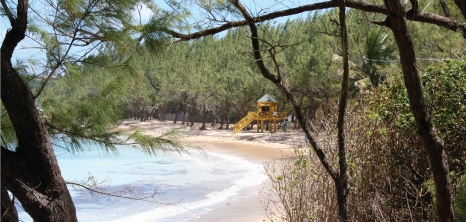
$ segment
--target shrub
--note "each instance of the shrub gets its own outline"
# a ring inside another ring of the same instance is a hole
[[[415,122],[411,112],[406,90],[401,75],[391,77],[382,85],[360,98],[353,100],[347,111],[345,131],[347,155],[349,168],[350,188],[348,204],[351,221],[432,221],[436,219],[432,180],[427,156],[416,132]],[[269,201],[268,208],[269,216],[272,220],[291,221],[319,221],[336,219],[336,204],[332,181],[327,172],[323,169],[314,153],[301,148],[296,158],[280,164],[269,166],[267,172],[272,181],[271,193],[276,197],[277,202]],[[428,68],[422,78],[426,99],[435,124],[445,142],[452,181],[459,181],[457,178],[464,174],[466,157],[466,107],[466,63],[449,61],[442,64]],[[336,137],[335,116],[329,116],[322,125],[325,131],[315,132],[332,163],[336,163]],[[459,222],[465,214],[466,198],[465,178],[458,187],[455,205]]]

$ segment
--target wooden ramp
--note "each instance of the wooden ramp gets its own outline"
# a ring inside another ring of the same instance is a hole
[[[259,116],[258,115],[256,112],[248,112],[248,115],[242,119],[233,126],[233,134],[235,134],[242,130],[244,128],[248,125]]]

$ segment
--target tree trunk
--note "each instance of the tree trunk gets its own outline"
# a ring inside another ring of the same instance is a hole
[[[315,98],[314,96],[310,96],[310,104],[308,112],[308,115],[309,121],[315,122],[317,111],[319,107],[319,102],[315,100]]]
[[[211,128],[216,128],[217,126],[217,118],[218,117],[214,116],[212,122],[211,126],[213,127]]]
[[[201,130],[206,130],[206,126],[207,116],[206,111],[206,107],[204,104],[202,114],[202,125],[200,129]]]
[[[342,40],[343,68],[344,70],[343,75],[343,79],[341,85],[340,101],[339,105],[337,127],[337,134],[339,169],[339,173],[337,177],[333,178],[336,186],[336,190],[338,207],[340,219],[342,221],[348,221],[347,198],[349,192],[349,188],[347,172],[347,164],[345,146],[344,121],[346,111],[348,91],[349,77],[348,47],[347,32],[345,17],[346,17],[345,6],[345,0],[339,0],[339,15],[341,35]]]
[[[190,123],[191,121],[190,127],[193,127],[194,125],[195,119],[195,115],[196,113],[194,109],[196,108],[192,107],[191,109],[190,116]]]
[[[15,222],[19,221],[17,211],[13,201],[10,197],[8,193],[6,188],[5,188],[2,183],[1,192],[1,219],[0,221],[7,222]]]
[[[142,108],[140,108],[139,113],[139,117],[140,121],[144,121],[144,109]]]
[[[226,129],[229,130],[229,126],[230,122],[229,119],[230,121],[229,117],[230,119],[230,107],[228,107],[227,110],[226,119],[225,117],[226,121]]]
[[[149,119],[150,111],[149,109],[148,111],[148,107],[145,107],[143,110],[143,115],[144,121],[147,121]]]
[[[6,187],[21,203],[27,213],[36,221],[57,221],[70,222],[77,221],[75,209],[70,195],[61,174],[51,143],[48,132],[35,106],[31,91],[27,87],[11,64],[11,58],[14,50],[18,43],[24,38],[27,25],[27,18],[28,0],[18,0],[16,18],[11,29],[7,31],[1,49],[1,98],[7,112],[15,130],[18,145],[15,151],[11,151],[1,146],[1,163],[2,187]]]
[[[294,122],[293,130],[297,130],[299,127],[299,122],[296,118]]]
[[[224,129],[225,119],[225,115],[220,115],[220,125],[219,129]]]
[[[152,111],[152,119],[157,119],[158,118],[157,114],[157,110],[159,109],[153,108]]]
[[[462,0],[454,0],[455,3],[462,13],[463,16],[466,20],[466,1]]]
[[[164,122],[165,120],[165,115],[166,109],[165,111],[164,107],[160,107],[159,110],[159,116],[158,120],[161,122]]]
[[[18,143],[16,151],[10,151],[2,147],[1,158],[2,182],[22,204],[27,213],[36,221],[77,221],[75,209],[65,182],[62,177],[50,140],[48,132],[35,106],[31,93],[8,61],[6,61],[2,52],[2,76],[1,97],[3,102],[12,122],[16,132]]]
[[[161,123],[162,119],[162,109],[164,109],[160,106],[159,105],[158,112],[158,121],[160,121]]]
[[[174,124],[176,124],[178,116],[179,116],[180,109],[177,109],[175,113],[174,122]]]
[[[239,2],[238,0],[233,0],[232,2],[245,18],[251,31],[251,40],[253,48],[253,55],[259,70],[264,77],[268,79],[281,89],[282,92],[294,109],[297,118],[312,147],[324,168],[329,174],[335,182],[335,186],[337,191],[337,199],[339,207],[339,213],[341,221],[347,221],[348,217],[346,207],[347,192],[343,194],[343,191],[347,191],[347,176],[341,172],[345,172],[346,166],[340,166],[339,174],[330,163],[322,149],[317,144],[313,136],[311,135],[300,107],[287,85],[285,81],[282,80],[279,69],[276,76],[268,71],[264,64],[259,46],[259,42],[256,27],[253,19],[246,10]],[[345,155],[339,157],[339,163],[347,164],[346,163]],[[344,13],[344,3],[342,0],[340,3],[341,12]],[[275,55],[271,53],[273,60]],[[343,82],[341,86],[345,86]],[[341,209],[342,205],[345,209]]]
[[[405,85],[407,89],[411,110],[416,121],[417,130],[427,152],[430,162],[436,191],[437,207],[439,217],[439,221],[454,221],[454,213],[452,204],[451,189],[448,166],[446,160],[444,141],[439,137],[436,129],[432,121],[431,116],[426,103],[422,88],[420,74],[418,69],[414,47],[406,20],[405,15],[405,8],[399,0],[385,0],[385,6],[390,12],[387,19],[387,24],[393,32],[397,43],[400,54],[400,61],[403,72]]]

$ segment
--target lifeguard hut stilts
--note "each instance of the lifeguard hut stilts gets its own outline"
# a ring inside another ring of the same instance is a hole
[[[270,132],[277,131],[277,121],[283,120],[287,117],[285,112],[278,112],[278,103],[273,97],[268,94],[266,94],[257,101],[257,105],[258,111],[256,112],[248,112],[248,115],[242,119],[233,126],[233,134],[236,134],[248,125],[255,120],[257,121],[257,132],[261,131],[262,133],[264,130],[264,121],[269,121],[269,123],[273,123],[273,128],[271,125],[269,128]]]

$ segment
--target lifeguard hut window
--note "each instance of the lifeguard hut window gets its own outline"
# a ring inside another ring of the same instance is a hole
[[[262,112],[270,112],[270,106],[262,106]]]

